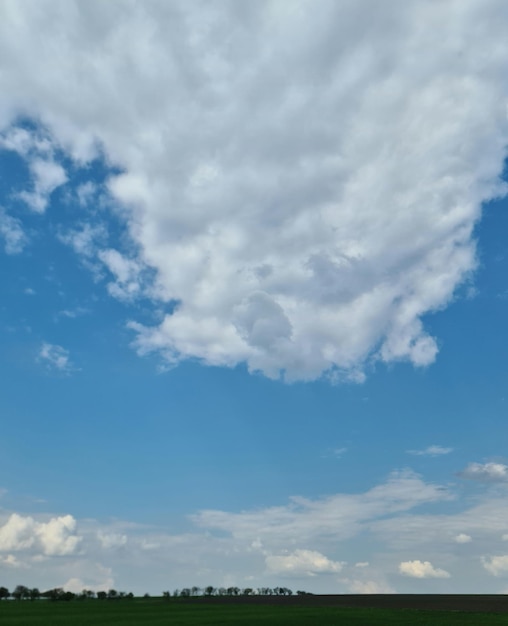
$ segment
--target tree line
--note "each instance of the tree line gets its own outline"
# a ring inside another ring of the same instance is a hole
[[[56,601],[87,600],[95,599],[100,600],[131,600],[135,595],[131,592],[125,592],[112,589],[108,591],[96,591],[85,589],[79,593],[74,593],[70,591],[66,591],[62,588],[55,588],[42,592],[37,588],[30,588],[23,585],[17,585],[11,593],[5,586],[0,586],[0,600],[6,600],[10,598],[17,600],[28,600],[33,601],[41,599]],[[168,600],[172,598],[178,598],[224,596],[250,596],[254,595],[269,596],[293,596],[293,591],[286,587],[262,587],[258,588],[220,587],[209,586],[202,588],[194,586],[189,588],[177,589],[173,592],[167,591],[162,592],[163,599]],[[295,595],[312,595],[307,592],[298,590]],[[148,592],[144,597],[149,598]]]

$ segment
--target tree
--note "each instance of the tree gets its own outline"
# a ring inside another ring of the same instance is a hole
[[[22,585],[17,585],[15,589],[11,594],[13,598],[17,600],[21,600],[26,599],[30,597],[29,590],[26,586]]]
[[[118,593],[116,590],[112,589],[111,588],[108,592],[108,598],[111,599],[115,599],[118,597]]]
[[[33,601],[40,598],[40,592],[38,588],[33,588],[29,590],[29,596],[31,601]]]
[[[8,599],[10,596],[11,595],[9,591],[6,587],[2,586],[1,588],[0,586],[0,600],[4,599]]]
[[[208,596],[213,596],[216,591],[216,589],[212,586],[207,586],[204,591],[205,595]]]
[[[100,600],[104,600],[106,599],[108,594],[104,591],[98,591],[97,594],[97,598]]]

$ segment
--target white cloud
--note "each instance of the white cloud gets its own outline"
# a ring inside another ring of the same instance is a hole
[[[70,246],[83,260],[88,260],[94,257],[98,254],[99,247],[105,240],[107,236],[107,232],[103,224],[97,224],[83,223],[77,228],[71,229],[64,233],[60,233],[58,237],[62,243]]]
[[[484,464],[472,462],[466,468],[459,473],[459,476],[465,479],[474,480],[482,482],[508,482],[508,466],[501,463],[489,462]]]
[[[63,373],[69,373],[75,370],[75,369],[70,359],[69,351],[58,345],[45,342],[41,346],[38,355],[38,359],[46,365],[50,369],[59,371]]]
[[[360,568],[364,568],[369,566],[369,562],[357,562],[356,564],[355,562],[355,567]]]
[[[172,362],[195,357],[208,364],[231,366],[241,362],[274,378],[284,369],[289,379],[312,379],[332,370],[332,380],[351,377],[361,381],[365,362],[407,360],[420,367],[432,363],[439,348],[420,321],[425,314],[446,306],[477,265],[473,229],[481,214],[481,202],[506,192],[499,182],[508,136],[506,113],[508,44],[503,27],[506,8],[504,1],[424,3],[413,0],[383,5],[364,0],[353,3],[278,3],[114,3],[69,1],[62,5],[42,1],[22,3],[6,1],[0,29],[1,89],[0,127],[8,128],[20,112],[46,124],[53,142],[81,164],[100,154],[123,172],[110,178],[109,190],[123,207],[130,234],[139,251],[139,264],[155,268],[157,297],[181,304],[157,326],[133,325],[140,353],[156,352]],[[46,158],[34,176],[42,197],[65,176]],[[9,141],[23,153],[28,139],[12,130]],[[34,48],[40,36],[59,45]]]
[[[71,319],[74,319],[81,316],[89,314],[91,310],[85,307],[78,306],[72,309],[65,309],[58,312],[57,317],[63,317]]]
[[[229,532],[232,536],[250,541],[258,539],[266,546],[280,545],[282,541],[297,544],[308,543],[325,537],[344,540],[356,535],[367,522],[372,523],[376,518],[392,516],[425,503],[444,501],[450,499],[450,494],[447,490],[435,485],[425,483],[418,476],[408,473],[394,473],[387,482],[360,494],[338,494],[325,498],[313,500],[294,496],[289,505],[253,511],[235,513],[213,510],[204,510],[192,516],[193,521],[199,526]]]
[[[385,582],[370,580],[358,580],[354,579],[352,580],[347,579],[343,580],[348,584],[348,589],[350,593],[357,594],[388,594],[395,593],[395,590],[390,585]]]
[[[28,237],[24,231],[20,220],[6,213],[4,209],[0,206],[0,235],[4,241],[4,249],[7,254],[16,254],[21,253],[28,241]]]
[[[297,549],[286,555],[268,555],[265,559],[266,565],[268,570],[273,573],[290,574],[301,574],[314,575],[318,573],[333,573],[340,572],[343,566],[342,562],[333,561],[329,559],[324,555],[317,551],[302,549]]]
[[[102,547],[106,549],[112,549],[122,547],[126,545],[128,540],[127,535],[118,533],[109,533],[102,531],[97,532],[97,537]]]
[[[420,456],[439,456],[448,454],[452,452],[453,448],[449,447],[445,447],[438,445],[431,445],[421,450],[409,450],[407,453]]]
[[[18,195],[34,212],[43,213],[47,207],[51,193],[58,187],[67,182],[67,177],[65,171],[62,166],[55,162],[49,160],[35,159],[29,164],[34,183],[34,187],[33,191],[22,191]]]
[[[76,520],[70,515],[51,518],[46,522],[40,522],[29,516],[23,516],[13,513],[0,529],[0,551],[4,552],[19,551],[31,549],[44,555],[52,556],[73,554],[81,540],[80,536],[76,534]]]
[[[9,554],[4,557],[0,555],[0,564],[6,565],[13,568],[26,568],[27,564],[19,560],[14,554]]]
[[[442,569],[436,568],[428,561],[413,560],[413,561],[400,562],[399,567],[399,572],[404,575],[415,578],[449,578],[450,574],[446,571]]]
[[[499,555],[501,556],[482,557],[482,563],[485,569],[495,576],[504,575],[502,574],[508,573],[508,555]]]
[[[29,130],[25,128],[12,127],[0,135],[0,148],[17,152],[21,156],[27,159],[29,169],[32,179],[33,189],[28,191],[22,191],[17,194],[34,212],[43,213],[47,207],[51,193],[58,187],[67,182],[67,176],[63,167],[54,160],[55,147],[50,137],[39,130]]]
[[[472,541],[472,537],[470,535],[463,533],[458,533],[460,534],[456,535],[454,539],[456,543],[462,544],[469,543]]]
[[[97,192],[97,185],[91,181],[86,182],[81,184],[76,188],[76,195],[78,202],[81,207],[86,207],[93,199]]]
[[[143,269],[140,263],[133,259],[127,258],[115,249],[107,249],[99,252],[98,256],[114,277],[116,281],[108,283],[108,292],[114,297],[121,300],[131,300],[140,295],[142,287],[142,281],[141,274]]]

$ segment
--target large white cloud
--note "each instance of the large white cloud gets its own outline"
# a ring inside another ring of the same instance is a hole
[[[67,555],[75,552],[81,540],[80,536],[76,534],[76,520],[70,515],[51,518],[47,521],[38,521],[29,516],[23,516],[13,513],[0,529],[0,551],[7,552],[29,550],[48,556]]]
[[[421,315],[445,306],[476,265],[473,227],[481,215],[481,202],[505,192],[498,183],[507,144],[508,46],[505,30],[508,8],[504,0],[465,0],[436,3],[413,1],[303,2],[263,1],[254,3],[158,1],[3,0],[0,30],[0,126],[8,127],[20,113],[41,121],[59,145],[82,164],[101,153],[123,172],[110,178],[109,190],[122,205],[134,246],[131,260],[102,254],[119,285],[109,292],[125,299],[143,291],[137,284],[137,267],[154,267],[157,279],[150,296],[179,303],[156,327],[132,323],[139,352],[160,352],[170,363],[192,356],[210,364],[231,366],[241,362],[272,377],[285,370],[288,378],[312,379],[327,371],[360,380],[367,359],[404,360],[423,366],[434,361],[438,344],[423,328]],[[65,175],[47,165],[32,169],[42,205]]]

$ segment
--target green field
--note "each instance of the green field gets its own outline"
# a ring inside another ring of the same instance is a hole
[[[503,614],[380,609],[282,606],[267,606],[220,604],[213,605],[175,601],[165,602],[155,599],[138,599],[128,602],[91,601],[77,602],[24,601],[20,602],[6,601],[0,603],[0,625],[6,626],[87,626],[115,625],[119,626],[158,625],[190,626],[194,625],[277,626],[282,625],[301,626],[333,626],[342,625],[365,626],[388,625],[392,626],[413,625],[438,626],[442,625],[479,626],[508,625],[508,614]]]

